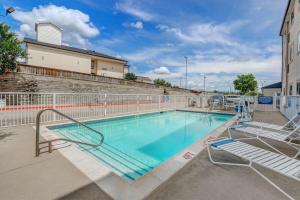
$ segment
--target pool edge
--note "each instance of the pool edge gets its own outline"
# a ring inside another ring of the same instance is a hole
[[[132,182],[127,182],[103,164],[91,156],[81,151],[74,146],[57,150],[78,169],[92,181],[96,183],[99,187],[113,199],[142,199],[148,196],[162,184],[173,176],[203,151],[206,147],[205,142],[208,138],[220,136],[225,130],[237,120],[237,116],[233,116],[232,118],[212,131],[205,137],[197,141],[157,167],[138,179]],[[56,133],[46,127],[50,125],[45,125],[41,127],[43,137],[47,138],[51,137],[55,137]],[[220,113],[213,114],[229,114],[228,113]],[[180,111],[188,111],[190,110],[177,110]],[[198,111],[190,111],[194,112]]]

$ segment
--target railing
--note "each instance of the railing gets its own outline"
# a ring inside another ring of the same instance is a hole
[[[52,142],[59,141],[65,141],[73,143],[85,145],[89,146],[96,147],[100,146],[103,142],[104,141],[104,137],[102,133],[70,117],[54,109],[46,109],[39,111],[36,118],[36,156],[39,156],[40,154],[40,145],[43,144],[48,144],[48,152],[51,153],[52,151]],[[101,138],[99,143],[97,144],[93,144],[80,141],[77,141],[65,138],[58,138],[50,140],[44,141],[45,142],[40,142],[39,135],[40,137],[40,123],[42,114],[47,111],[50,111],[75,123],[88,129],[89,130],[94,132],[98,134]]]
[[[49,109],[54,109],[74,119],[97,118],[103,118],[115,116],[158,111],[188,107],[192,100],[196,98],[195,96],[165,95],[129,95],[125,94],[119,95],[115,94],[81,93],[75,94],[77,93],[0,93],[0,127],[6,127],[31,124],[36,123],[36,116],[40,110]],[[41,116],[41,122],[51,122],[64,120],[64,117],[61,116],[54,113],[46,113]]]
[[[298,113],[300,112],[300,96],[281,96],[280,103],[280,110],[283,115],[290,119]]]
[[[16,72],[20,73],[38,75],[44,76],[48,76],[62,78],[67,78],[81,80],[93,81],[105,83],[124,85],[128,85],[140,87],[153,88],[158,88],[155,84],[138,81],[131,81],[117,78],[101,76],[97,75],[87,74],[83,73],[64,70],[37,66],[22,64],[18,64]],[[190,92],[192,91],[190,90],[182,88],[172,87],[173,92],[174,91],[186,92]],[[191,92],[200,93],[196,91]]]

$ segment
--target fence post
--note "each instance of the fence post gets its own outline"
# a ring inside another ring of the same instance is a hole
[[[52,95],[53,101],[52,100],[53,104],[53,109],[56,109],[56,93],[52,93],[54,94]],[[53,112],[53,121],[56,121],[56,113]]]
[[[271,106],[273,106],[272,110],[275,111],[276,111],[276,108],[277,98],[276,94],[274,94],[273,99],[273,105]]]
[[[160,112],[160,105],[161,99],[161,95],[157,96],[159,97],[158,102],[158,109]]]
[[[108,115],[107,114],[107,94],[105,94],[105,98],[104,107],[105,107],[104,112],[104,116]]]
[[[139,114],[140,108],[139,95],[137,95],[137,111]]]

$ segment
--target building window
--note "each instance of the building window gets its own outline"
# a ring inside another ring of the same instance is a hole
[[[289,59],[290,62],[294,61],[293,60],[293,42],[290,46]]]
[[[293,87],[294,86],[290,85],[289,90],[289,95],[292,95],[293,93]]]
[[[297,95],[300,95],[300,82],[297,82]]]
[[[292,12],[291,15],[291,23],[293,26],[294,20],[294,12]]]
[[[300,31],[298,34],[298,52],[300,52]],[[300,0],[299,0],[299,1],[300,1]]]

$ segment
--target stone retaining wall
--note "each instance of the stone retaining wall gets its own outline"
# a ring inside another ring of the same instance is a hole
[[[94,81],[79,80],[73,79],[46,76],[27,74],[11,72],[0,76],[0,92],[27,92],[60,93],[97,93],[120,94],[164,94],[164,88],[149,88],[138,86],[130,85],[123,85],[107,83],[102,83]],[[168,94],[193,94],[195,93],[178,91],[177,89],[170,88],[165,88]]]

